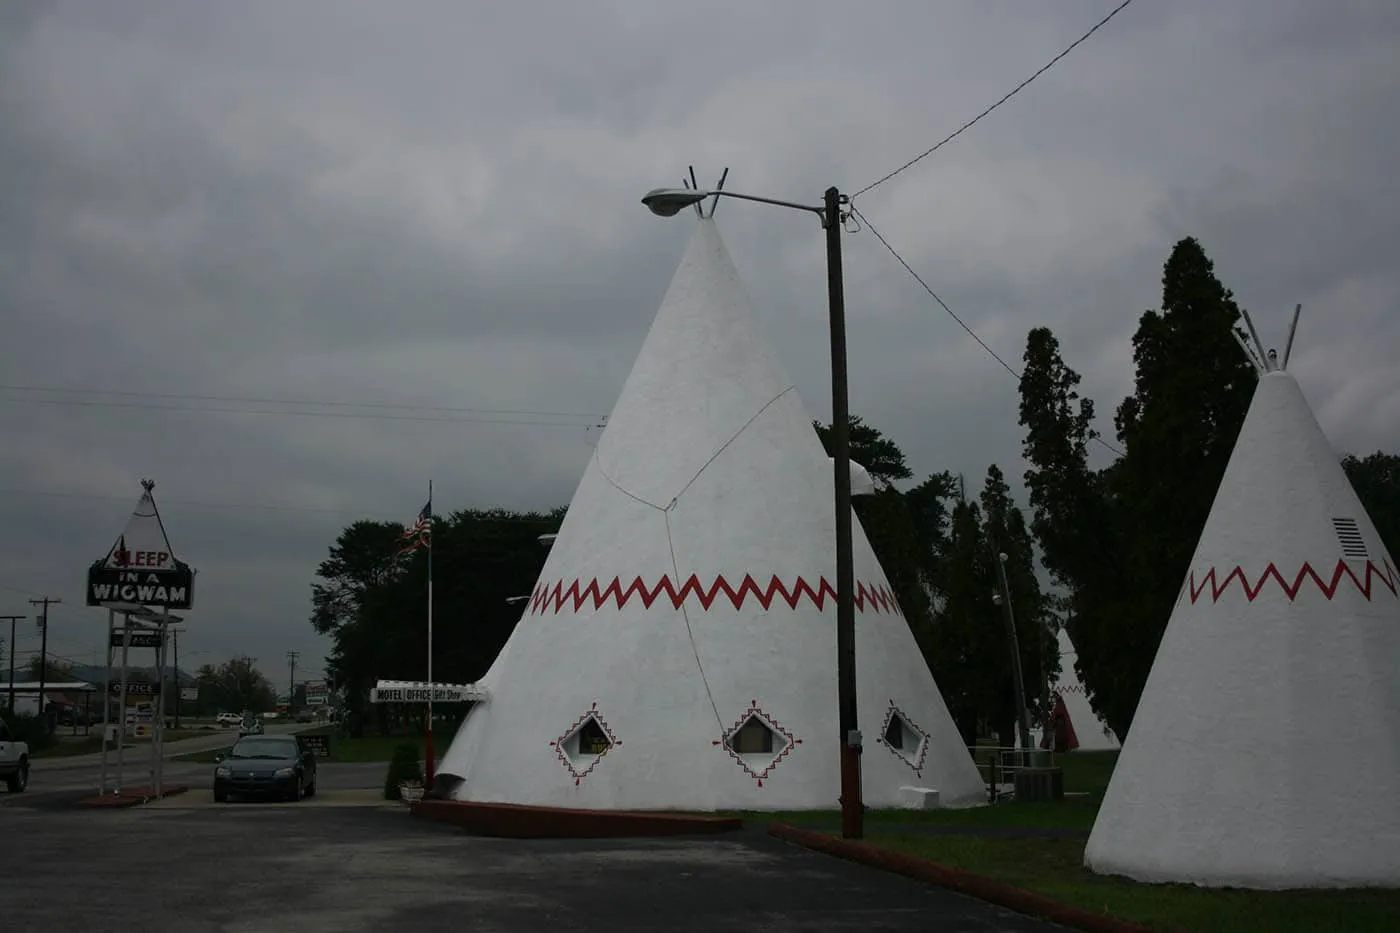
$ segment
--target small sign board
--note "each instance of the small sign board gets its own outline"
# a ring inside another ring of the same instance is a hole
[[[427,703],[431,696],[431,702],[442,704],[471,703],[481,699],[479,689],[474,685],[435,684],[404,682],[381,682],[371,689],[370,700],[371,704],[394,703]]]
[[[110,567],[99,561],[89,567],[87,578],[86,605],[95,607],[106,606],[113,603],[137,604],[142,606],[172,609],[191,609],[194,573],[187,565],[177,562],[173,568],[153,569]]]
[[[327,704],[328,698],[326,694],[318,694],[308,693],[305,699],[305,705],[309,707],[316,706],[323,706]]]
[[[331,735],[324,733],[303,733],[298,736],[304,746],[311,750],[317,758],[329,758],[331,754]]]
[[[161,635],[158,631],[136,630],[132,629],[129,634],[129,648],[159,648],[161,644]],[[124,643],[125,630],[115,628],[111,633],[111,646],[121,648]]]
[[[126,695],[131,696],[155,696],[160,694],[159,684],[143,682],[127,682],[126,687]],[[111,694],[119,696],[122,692],[122,685],[120,681],[112,681],[109,688]]]

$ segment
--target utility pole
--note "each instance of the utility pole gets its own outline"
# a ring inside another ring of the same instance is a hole
[[[285,653],[289,664],[289,684],[288,705],[289,711],[293,711],[295,683],[295,671],[300,652],[292,650]]]
[[[11,633],[8,645],[9,653],[9,677],[8,708],[12,715],[15,707],[15,691],[14,687],[15,677],[15,659],[16,649],[15,645],[16,629],[16,623],[25,617],[21,615],[0,616],[0,621],[9,620],[11,627]]]
[[[46,596],[39,599],[29,599],[31,605],[42,606],[42,613],[39,618],[39,623],[41,627],[41,659],[39,685],[39,714],[47,735],[47,721],[45,696],[47,665],[46,649],[47,645],[48,611],[50,604],[61,604],[61,599],[51,599]]]
[[[178,636],[184,629],[172,627],[169,631],[173,641],[173,651],[174,655],[173,676],[175,683],[175,688],[174,692],[175,698],[174,728],[178,730],[180,726],[180,718],[182,702],[179,663]]]

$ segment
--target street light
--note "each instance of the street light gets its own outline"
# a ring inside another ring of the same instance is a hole
[[[1020,735],[1020,745],[1026,758],[1024,763],[1029,766],[1030,732],[1028,713],[1025,702],[1019,642],[1005,565],[1009,557],[1004,551],[996,554],[1000,593],[993,592],[993,603],[1004,606],[1010,641],[1012,656],[1012,670],[1014,681],[1014,699],[1017,709],[1017,724]]]
[[[834,471],[836,558],[838,702],[841,758],[840,777],[843,838],[861,838],[863,831],[863,809],[860,766],[861,738],[858,726],[856,689],[851,482],[845,320],[841,241],[842,206],[850,202],[835,186],[825,190],[823,205],[815,206],[719,190],[661,188],[650,191],[641,200],[657,216],[670,217],[709,198],[728,197],[815,213],[821,220],[826,236],[832,382],[832,458]]]

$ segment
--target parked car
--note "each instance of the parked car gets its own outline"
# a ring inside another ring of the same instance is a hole
[[[297,713],[295,721],[298,723],[309,723],[313,722],[313,712],[309,709],[303,709]]]
[[[10,793],[18,793],[24,791],[27,785],[29,772],[29,750],[27,744],[16,739],[10,734],[9,726],[0,718],[0,779],[4,780]]]
[[[216,720],[217,724],[221,726],[238,726],[243,722],[243,717],[236,713],[230,712],[222,712],[217,715]]]
[[[213,794],[216,802],[226,802],[231,796],[248,797],[271,797],[296,801],[315,794],[317,781],[317,761],[314,753],[297,735],[259,735],[240,738],[226,755],[217,759],[214,777]]]

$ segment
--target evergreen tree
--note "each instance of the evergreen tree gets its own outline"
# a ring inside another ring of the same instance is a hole
[[[1350,454],[1342,459],[1342,465],[1392,559],[1400,561],[1400,455],[1389,455],[1378,451],[1362,459]]]
[[[1022,452],[1031,467],[1024,473],[1032,510],[1031,529],[1041,548],[1042,561],[1061,593],[1056,601],[1078,653],[1078,672],[1091,705],[1121,737],[1125,735],[1138,694],[1122,676],[1117,640],[1123,611],[1131,606],[1123,564],[1118,518],[1102,477],[1088,465],[1088,446],[1093,437],[1094,402],[1078,395],[1079,375],[1062,360],[1058,341],[1049,329],[1038,328],[1029,332],[1020,387],[1020,424],[1027,430]]]
[[[997,609],[992,602],[993,582],[986,539],[983,534],[980,508],[973,502],[959,500],[951,511],[949,537],[940,559],[939,576],[943,583],[933,629],[932,671],[965,744],[976,745],[981,720],[991,720],[997,699],[1003,688],[1006,657],[1004,628],[998,625]]]
[[[1212,263],[1195,238],[1178,241],[1164,266],[1161,310],[1144,312],[1133,340],[1136,377],[1134,394],[1123,401],[1116,416],[1117,435],[1126,452],[1109,478],[1123,529],[1126,566],[1135,598],[1132,611],[1122,615],[1116,654],[1133,696],[1141,694],[1159,642],[1181,588],[1258,380],[1257,375],[1231,335],[1242,319],[1231,293],[1217,280]]]

